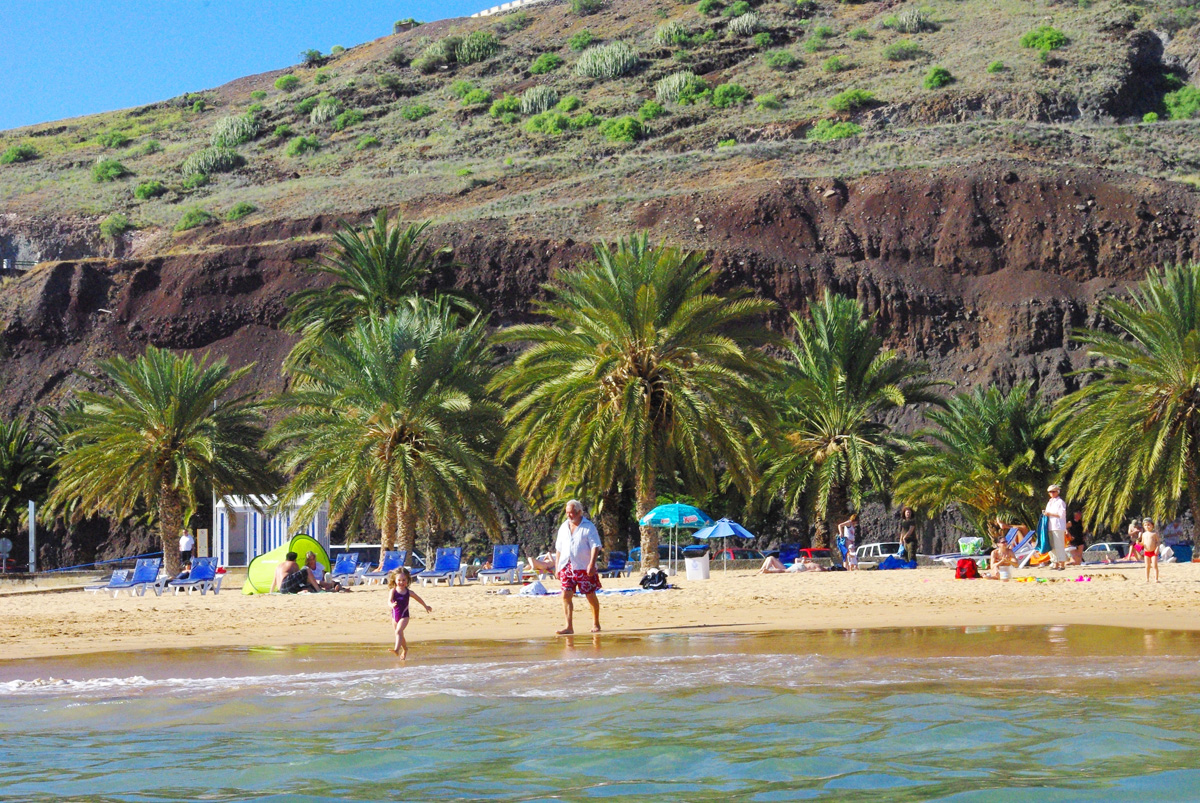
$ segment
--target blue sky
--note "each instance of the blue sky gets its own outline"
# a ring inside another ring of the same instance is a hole
[[[492,0],[290,0],[0,0],[0,129],[140,105],[223,84],[234,78],[296,64],[300,51],[315,47],[326,53],[334,45],[352,46],[390,33],[393,21],[411,16],[424,21],[469,14],[496,3]]]

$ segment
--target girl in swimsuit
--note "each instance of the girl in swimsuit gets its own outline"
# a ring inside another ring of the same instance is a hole
[[[409,609],[410,600],[414,600],[425,608],[426,612],[431,612],[432,608],[428,605],[414,592],[410,591],[411,574],[407,568],[403,567],[389,574],[389,585],[390,591],[389,598],[395,625],[395,645],[390,651],[404,660],[407,655],[407,645],[404,634],[410,618]]]

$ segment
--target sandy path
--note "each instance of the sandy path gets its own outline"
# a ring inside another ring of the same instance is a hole
[[[747,571],[715,572],[708,582],[674,578],[679,590],[602,598],[602,623],[608,632],[629,633],[700,629],[749,631],[908,626],[1022,624],[1097,624],[1176,629],[1200,629],[1200,564],[1164,565],[1161,584],[1148,586],[1137,568],[1092,570],[1092,582],[1072,582],[1081,572],[1024,571],[1017,575],[1049,579],[1054,582],[955,581],[951,569],[757,576]],[[42,657],[77,652],[201,646],[282,646],[309,643],[390,643],[391,623],[384,588],[376,586],[342,594],[247,597],[230,588],[218,596],[108,597],[77,592],[0,596],[0,638],[4,658]],[[435,610],[427,615],[416,605],[408,634],[411,643],[432,640],[522,639],[551,636],[562,623],[559,599],[495,595],[495,586],[471,586],[417,589]],[[604,581],[607,588],[634,588],[636,578]],[[589,621],[586,603],[580,601],[577,629],[585,631]]]

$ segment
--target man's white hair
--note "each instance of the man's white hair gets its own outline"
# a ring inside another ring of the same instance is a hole
[[[575,499],[570,499],[566,504],[565,509],[569,511],[573,507],[579,510],[581,514],[585,511],[581,502]]]

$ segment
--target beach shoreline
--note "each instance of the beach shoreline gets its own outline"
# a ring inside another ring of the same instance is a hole
[[[677,590],[602,596],[602,624],[607,634],[706,633],[1022,625],[1101,625],[1169,630],[1200,630],[1200,564],[1164,565],[1161,584],[1146,584],[1142,568],[1070,569],[1064,573],[1039,569],[1019,571],[1028,582],[955,581],[951,569],[926,568],[909,571],[757,575],[750,571],[716,572],[706,581],[672,578]],[[162,648],[206,648],[378,643],[382,651],[390,645],[392,627],[384,588],[358,587],[348,594],[243,596],[237,587],[226,587],[220,595],[107,596],[78,593],[0,595],[0,643],[7,645],[2,660]],[[518,586],[470,586],[419,588],[434,613],[415,612],[407,634],[416,658],[422,642],[551,640],[563,617],[560,599],[517,596]],[[635,589],[637,577],[604,580],[607,589]],[[588,621],[586,602],[577,601],[577,625]]]

